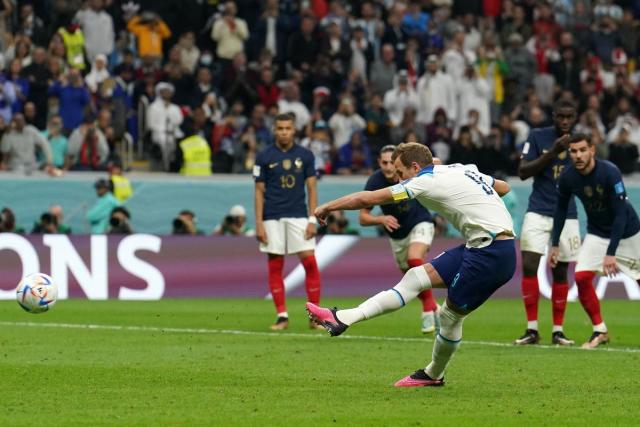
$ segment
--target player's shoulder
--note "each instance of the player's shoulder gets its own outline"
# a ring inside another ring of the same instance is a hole
[[[390,184],[388,184],[384,175],[380,169],[378,169],[369,176],[366,183],[366,187],[374,187],[387,186]]]
[[[621,173],[618,167],[613,163],[608,160],[600,159],[595,159],[597,167],[602,168],[603,175],[612,177],[616,178],[621,177]]]
[[[553,141],[557,138],[556,129],[552,126],[548,126],[550,127],[535,128],[531,130],[528,139],[530,142],[535,141],[539,141],[543,142],[549,140]]]
[[[293,148],[294,154],[306,157],[313,157],[313,154],[311,150],[299,144],[295,144]]]

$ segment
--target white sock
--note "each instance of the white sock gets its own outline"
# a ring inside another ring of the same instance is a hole
[[[430,378],[434,379],[439,379],[443,378],[446,367],[460,344],[462,336],[462,325],[463,321],[466,316],[456,313],[449,308],[445,303],[440,311],[440,320],[441,324],[439,333],[435,337],[431,363],[426,367],[425,371]]]
[[[535,321],[528,321],[527,324],[527,329],[532,329],[537,331],[538,329],[538,322],[537,320]]]
[[[279,312],[281,313],[277,313],[277,317],[283,317],[288,318],[289,316],[288,317],[288,312]]]
[[[593,325],[593,331],[596,332],[606,333],[607,332],[607,328],[604,322],[601,323],[596,325]]]
[[[339,320],[347,325],[351,325],[366,319],[370,319],[384,313],[400,308],[410,301],[416,298],[419,293],[426,289],[431,289],[431,283],[427,273],[423,266],[410,268],[405,274],[399,283],[393,288],[379,293],[370,298],[355,308],[337,311],[336,315]]]
[[[553,325],[552,329],[552,333],[559,332],[563,332],[563,326],[561,325]]]

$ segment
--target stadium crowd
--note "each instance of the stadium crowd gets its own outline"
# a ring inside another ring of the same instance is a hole
[[[625,174],[638,170],[640,75],[638,68],[640,2],[600,0],[465,0],[265,0],[209,1],[180,0],[125,2],[109,0],[1,0],[0,5],[0,68],[0,132],[2,136],[0,169],[29,172],[40,167],[57,176],[66,170],[106,170],[112,162],[129,161],[131,151],[149,161],[152,170],[198,175],[251,172],[258,151],[273,143],[270,124],[278,112],[295,112],[299,143],[313,150],[319,174],[370,174],[381,146],[415,137],[446,162],[476,163],[484,173],[515,175],[520,148],[531,128],[550,124],[550,107],[556,99],[573,100],[579,107],[578,131],[589,134],[597,142],[599,155],[616,163]]]

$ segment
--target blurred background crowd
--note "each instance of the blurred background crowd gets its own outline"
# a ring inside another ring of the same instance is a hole
[[[640,1],[582,0],[350,0],[175,0],[127,2],[111,0],[0,0],[0,121],[2,169],[28,172],[41,168],[56,176],[67,170],[107,170],[113,163],[128,169],[178,172],[189,175],[251,172],[256,153],[273,142],[269,127],[276,112],[294,111],[300,144],[313,150],[319,174],[369,174],[380,146],[414,137],[446,162],[476,163],[484,173],[515,175],[519,150],[530,129],[551,124],[551,106],[556,99],[571,99],[580,107],[577,127],[597,141],[599,156],[613,160],[626,174],[638,169],[640,73],[638,68]]]

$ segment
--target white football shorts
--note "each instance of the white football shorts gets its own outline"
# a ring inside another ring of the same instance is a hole
[[[428,222],[422,222],[415,225],[407,236],[401,239],[389,239],[395,260],[398,266],[401,270],[405,271],[409,268],[408,263],[408,252],[409,246],[413,243],[422,243],[429,246],[432,244],[435,231],[434,223]]]
[[[521,251],[527,251],[543,255],[546,249],[550,244],[551,235],[553,226],[553,218],[532,212],[527,212],[524,217],[520,240],[520,245]],[[576,261],[580,249],[581,243],[579,223],[577,219],[567,219],[561,234],[559,245],[560,252],[558,260],[562,262],[569,262]]]
[[[260,243],[260,251],[267,253],[281,255],[298,253],[304,251],[315,249],[315,237],[307,240],[304,237],[309,222],[307,217],[302,218],[281,218],[277,220],[265,220],[264,225],[267,238],[267,245]]]
[[[604,238],[591,234],[587,234],[581,247],[575,271],[593,271],[603,275],[603,263],[609,243],[609,239]],[[635,280],[640,280],[640,232],[628,238],[620,240],[615,256],[619,270],[628,276]]]

